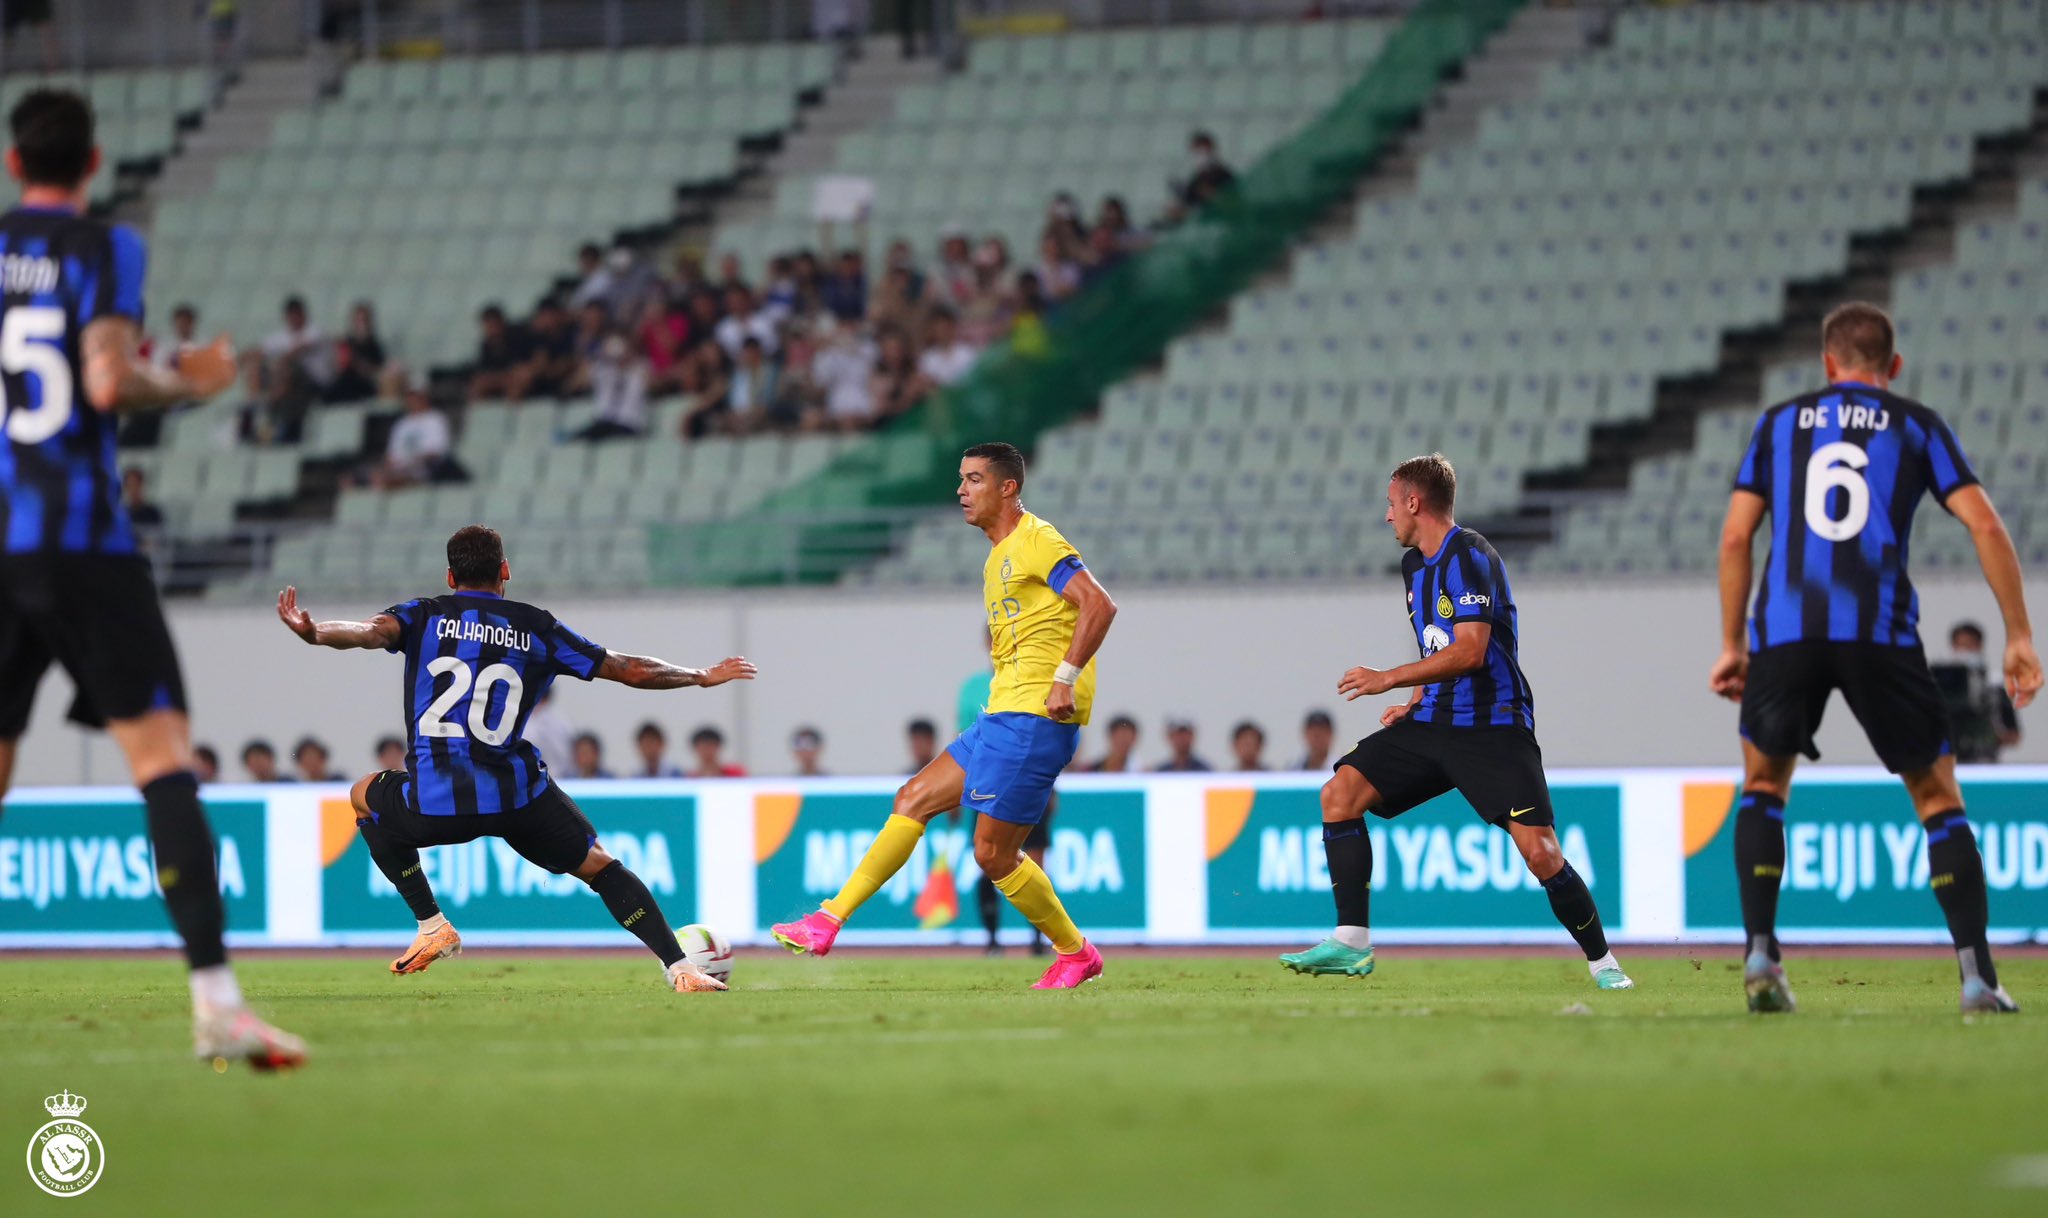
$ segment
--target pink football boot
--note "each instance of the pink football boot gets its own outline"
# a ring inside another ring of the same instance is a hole
[[[1071,955],[1058,955],[1052,965],[1031,988],[1041,990],[1068,989],[1077,988],[1085,982],[1100,976],[1103,971],[1103,959],[1099,951],[1090,943],[1084,941],[1083,950]]]
[[[842,923],[821,908],[794,922],[773,925],[770,932],[776,941],[796,955],[809,954],[821,957],[829,953]]]

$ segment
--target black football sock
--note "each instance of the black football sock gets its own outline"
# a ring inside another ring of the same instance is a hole
[[[684,953],[674,933],[643,881],[620,862],[615,860],[595,877],[587,881],[590,888],[602,898],[607,908],[620,925],[634,934],[668,966],[682,959]]]
[[[977,901],[980,920],[987,934],[991,946],[996,945],[1001,911],[1002,899],[994,883],[984,874],[977,883]]]
[[[405,901],[416,919],[424,923],[438,915],[440,911],[424,871],[420,853],[416,848],[397,843],[380,823],[370,818],[357,821],[358,829],[376,865]]]
[[[1925,820],[1931,885],[1943,911],[1958,954],[1960,972],[1966,979],[1972,972],[1992,987],[1999,985],[1987,941],[1988,899],[1984,868],[1974,832],[1961,808],[1942,811]]]
[[[1609,948],[1593,897],[1583,879],[1567,860],[1557,873],[1542,882],[1555,916],[1572,935],[1590,962],[1608,954]]]
[[[1780,947],[1774,930],[1786,853],[1784,826],[1785,800],[1767,792],[1747,791],[1741,795],[1737,806],[1734,842],[1740,898],[1747,941],[1746,952],[1765,951],[1773,962],[1780,960]]]
[[[194,970],[221,965],[227,960],[224,943],[225,913],[219,887],[214,840],[198,796],[198,782],[194,773],[180,772],[155,779],[140,790],[146,806],[148,829],[155,852],[158,882],[172,923],[182,938],[189,966]]]
[[[1326,822],[1323,827],[1324,848],[1336,906],[1336,926],[1370,927],[1369,903],[1373,856],[1370,838],[1361,819]]]

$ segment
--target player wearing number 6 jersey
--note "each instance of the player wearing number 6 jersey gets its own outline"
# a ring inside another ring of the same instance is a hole
[[[76,689],[70,719],[109,732],[124,754],[146,808],[156,881],[188,957],[196,1055],[219,1065],[238,1058],[262,1070],[296,1066],[305,1059],[303,1042],[256,1019],[244,1003],[224,947],[225,919],[211,831],[199,797],[180,665],[136,531],[120,499],[115,449],[118,414],[212,396],[233,381],[233,358],[224,339],[182,357],[175,371],[156,369],[138,356],[147,254],[138,234],[85,216],[88,181],[101,165],[91,108],[73,92],[39,89],[26,93],[9,114],[8,173],[23,185],[20,205],[0,216],[0,796],[4,794],[40,679],[53,663],[64,667]]]
[[[378,772],[357,782],[351,792],[359,830],[377,866],[405,899],[419,923],[417,940],[391,967],[392,973],[415,973],[460,950],[460,937],[438,908],[421,864],[419,848],[500,836],[522,856],[553,874],[574,874],[601,896],[612,915],[663,960],[667,982],[678,992],[726,988],[687,960],[645,883],[599,846],[595,831],[579,808],[555,786],[538,752],[521,737],[528,717],[557,675],[608,680],[643,689],[706,687],[752,678],[756,669],[744,658],[730,658],[704,671],[606,651],[539,608],[503,597],[510,571],[498,533],[472,525],[453,534],[447,546],[449,595],[405,601],[364,622],[314,622],[289,586],[279,597],[278,616],[307,643],[343,649],[379,647],[406,656],[405,703],[409,740],[407,769]]]
[[[1998,980],[1987,942],[1988,911],[1984,868],[1958,786],[1943,699],[1929,671],[1917,631],[1918,605],[1906,568],[1911,522],[1924,492],[1966,524],[2004,620],[2006,686],[2016,708],[2027,705],[2042,685],[2014,546],[1949,427],[1932,409],[1889,390],[1902,367],[1889,317],[1873,304],[1851,303],[1833,310],[1822,324],[1827,388],[1765,410],[1737,473],[1719,552],[1724,648],[1709,677],[1712,691],[1740,702],[1745,776],[1736,812],[1735,852],[1746,933],[1745,987],[1752,1012],[1793,1010],[1774,929],[1785,856],[1784,812],[1798,754],[1819,758],[1813,740],[1830,693],[1839,689],[1886,767],[1901,776],[1926,831],[1930,880],[1957,949],[1964,1012],[2017,1010]],[[1751,609],[1753,540],[1768,514],[1771,547]]]

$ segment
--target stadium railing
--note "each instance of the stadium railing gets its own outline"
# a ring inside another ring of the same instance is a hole
[[[748,518],[699,526],[650,525],[650,571],[656,585],[763,584],[834,581],[848,562],[887,553],[894,540],[888,528],[859,515],[862,509],[928,505],[943,498],[953,482],[952,456],[968,444],[997,437],[1030,449],[1041,432],[1094,408],[1105,387],[1161,355],[1168,341],[1223,304],[1279,258],[1292,240],[1339,200],[1428,101],[1441,78],[1523,5],[1524,0],[1423,0],[1396,31],[1373,66],[1325,112],[1240,176],[1237,190],[1055,310],[1040,325],[1024,327],[986,354],[967,381],[919,407],[871,443],[845,455],[821,475],[773,496]]]

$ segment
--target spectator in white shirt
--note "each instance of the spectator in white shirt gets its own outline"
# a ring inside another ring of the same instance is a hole
[[[180,303],[171,311],[171,333],[154,341],[151,345],[149,356],[151,364],[158,369],[174,369],[181,354],[200,345],[196,332],[197,317],[196,308],[189,303]]]
[[[715,338],[729,360],[739,363],[744,342],[751,337],[759,342],[765,354],[772,358],[778,350],[779,343],[774,318],[756,311],[751,291],[743,286],[733,286],[726,292],[727,316],[716,325]]]
[[[636,350],[623,331],[614,330],[603,338],[587,365],[589,387],[598,407],[595,419],[572,438],[590,441],[645,435],[649,425],[648,366],[641,352]]]
[[[382,490],[431,482],[446,464],[451,445],[451,432],[446,416],[433,408],[424,388],[408,388],[405,397],[405,413],[393,426],[388,438],[385,457],[372,476],[372,483]]]
[[[957,316],[951,309],[942,307],[933,311],[928,322],[926,346],[918,361],[918,372],[928,383],[928,391],[953,385],[966,376],[980,353],[976,348],[959,337]]]
[[[873,424],[875,409],[868,381],[877,359],[877,347],[852,326],[836,326],[811,361],[811,382],[815,400],[804,424],[808,430],[858,430]]]
[[[249,361],[252,394],[260,408],[250,419],[250,438],[261,445],[276,442],[293,443],[299,439],[307,409],[323,395],[334,374],[334,347],[316,325],[311,324],[303,299],[293,295],[282,306],[283,326],[264,339]]]

